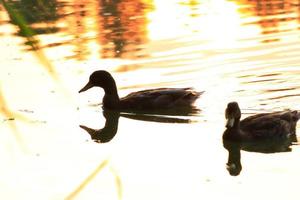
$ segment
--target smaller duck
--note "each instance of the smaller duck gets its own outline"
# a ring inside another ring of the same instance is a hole
[[[138,111],[151,110],[149,111],[158,110],[170,110],[180,108],[191,108],[194,101],[204,92],[197,92],[189,88],[161,88],[145,90],[140,91],[132,93],[122,98],[119,98],[117,87],[115,81],[109,72],[103,70],[99,70],[94,72],[90,75],[88,83],[78,92],[80,93],[86,91],[93,87],[102,87],[105,93],[103,99],[103,108],[106,109],[124,111]]]
[[[223,134],[223,139],[227,140],[243,142],[251,142],[267,140],[282,140],[287,139],[296,138],[296,124],[300,117],[300,112],[296,111],[287,110],[278,112],[257,114],[246,118],[240,121],[241,116],[241,112],[239,106],[237,102],[229,102],[225,112],[225,116],[227,120],[226,127],[227,128]]]

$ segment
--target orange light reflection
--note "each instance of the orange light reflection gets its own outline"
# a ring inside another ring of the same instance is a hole
[[[178,37],[192,35],[210,42],[209,46],[216,48],[231,48],[236,45],[236,41],[245,38],[249,38],[249,35],[256,36],[260,33],[259,27],[255,25],[251,26],[243,26],[243,14],[239,12],[239,6],[234,2],[224,0],[204,1],[200,3],[194,2],[192,4],[188,1],[184,2],[164,1],[155,0],[154,3],[155,7],[154,11],[148,14],[149,21],[148,30],[148,35],[151,40],[161,40],[169,38],[171,34],[173,39]],[[194,8],[198,9],[197,14],[193,14]],[[189,6],[183,6],[182,4],[187,5]]]

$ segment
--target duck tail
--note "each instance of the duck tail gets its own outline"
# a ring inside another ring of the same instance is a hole
[[[197,93],[197,97],[201,96],[205,91],[200,91],[202,92],[195,92]]]
[[[193,93],[192,91],[190,95],[193,96],[194,100],[195,100],[201,96],[204,92],[204,91],[199,92],[193,91]]]
[[[184,98],[184,99],[190,103],[192,103],[196,101],[204,92],[205,91],[199,92],[193,91],[189,91],[191,92],[187,94]]]

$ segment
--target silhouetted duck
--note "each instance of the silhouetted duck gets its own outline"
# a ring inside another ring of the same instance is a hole
[[[103,106],[105,109],[116,110],[127,110],[131,111],[138,110],[162,110],[178,108],[183,107],[191,107],[193,103],[203,92],[197,92],[189,88],[161,88],[145,90],[140,91],[132,93],[120,99],[118,94],[117,87],[115,81],[109,72],[103,70],[99,70],[94,72],[91,74],[88,82],[79,92],[83,92],[93,87],[100,87],[104,89],[105,94],[103,98]]]
[[[296,123],[300,117],[300,113],[297,111],[286,110],[286,111],[259,114],[245,118],[244,120],[240,121],[241,116],[241,112],[237,102],[229,102],[225,112],[225,116],[227,120],[226,126],[227,128],[223,134],[223,139],[227,140],[247,142],[255,141],[279,139],[280,140],[295,137],[296,131]]]

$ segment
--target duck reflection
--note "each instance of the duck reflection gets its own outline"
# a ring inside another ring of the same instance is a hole
[[[83,125],[80,125],[80,127],[86,131],[91,137],[92,140],[99,143],[105,143],[110,141],[116,134],[118,129],[118,125],[120,114],[120,112],[107,110],[103,110],[103,115],[106,121],[105,122],[104,128],[100,129],[93,129]]]
[[[240,174],[242,168],[241,161],[241,155],[240,150],[243,150],[253,152],[267,153],[286,152],[292,151],[290,147],[294,142],[297,142],[296,133],[296,124],[300,117],[300,113],[297,111],[287,110],[279,112],[257,114],[246,118],[240,121],[241,115],[241,111],[237,102],[229,102],[225,111],[225,116],[227,120],[226,129],[223,134],[223,146],[228,150],[229,154],[227,165],[227,168],[230,174],[235,176]]]
[[[138,113],[129,112],[127,113],[122,113],[118,111],[103,109],[103,115],[105,119],[105,126],[101,129],[95,129],[88,127],[84,125],[80,125],[80,128],[84,129],[91,137],[91,139],[98,143],[106,143],[110,141],[114,138],[117,133],[118,129],[118,125],[120,116],[125,117],[130,119],[146,121],[152,122],[167,123],[192,123],[193,121],[189,117],[201,111],[197,109],[189,110],[185,110],[181,112],[177,111],[166,113],[168,112],[157,112],[153,111],[152,113],[147,112],[147,114],[142,112]]]
[[[263,153],[267,154],[271,153],[288,152],[292,151],[291,145],[293,145],[297,141],[296,137],[292,137],[294,138],[288,138],[284,140],[274,140],[255,142],[240,142],[227,140],[223,139],[223,145],[226,150],[227,148],[228,154],[228,160],[226,164],[226,167],[230,175],[235,176],[239,175],[242,169],[241,158],[241,150],[252,152]]]

